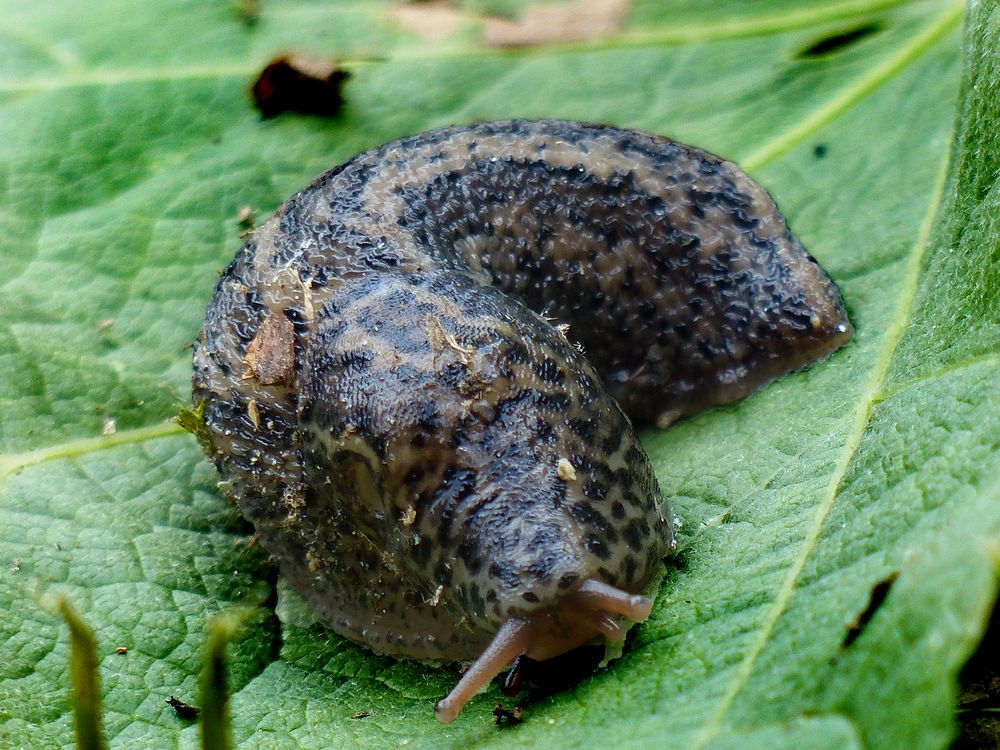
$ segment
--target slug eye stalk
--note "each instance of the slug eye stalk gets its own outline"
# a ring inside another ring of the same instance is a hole
[[[627,592],[594,579],[587,579],[577,590],[564,597],[553,607],[536,611],[527,616],[508,619],[497,632],[490,644],[465,673],[452,691],[435,705],[435,716],[441,723],[449,723],[455,719],[465,704],[517,658],[524,655],[541,660],[562,654],[601,635],[611,641],[623,640],[627,629],[620,618],[641,622],[649,617],[652,604],[647,597]]]

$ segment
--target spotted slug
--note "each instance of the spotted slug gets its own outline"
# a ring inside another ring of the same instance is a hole
[[[452,692],[435,706],[436,717],[448,723],[472,696],[518,656],[547,659],[595,639],[621,640],[629,623],[650,615],[649,589],[672,545],[671,514],[632,424],[666,424],[684,415],[740,398],[778,376],[806,366],[841,346],[852,334],[838,289],[790,231],[769,195],[731,162],[656,135],[581,122],[508,120],[439,129],[383,145],[325,173],[283,204],[247,241],[218,281],[194,350],[193,394],[204,413],[202,440],[240,508],[286,577],[336,632],[385,654],[429,660],[473,662]]]

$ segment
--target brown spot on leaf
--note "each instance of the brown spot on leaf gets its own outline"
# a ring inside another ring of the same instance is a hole
[[[330,117],[335,116],[341,109],[343,103],[342,86],[350,76],[349,72],[338,68],[334,60],[300,53],[292,53],[274,58],[262,71],[252,86],[252,95],[256,106],[265,120],[287,111]]]
[[[239,238],[244,238],[252,234],[256,227],[255,221],[256,217],[256,212],[251,206],[242,206],[237,213],[237,223],[240,229]]]
[[[539,2],[526,8],[517,20],[466,12],[447,2],[400,3],[390,11],[394,19],[408,30],[430,41],[439,41],[450,36],[465,24],[475,22],[482,26],[482,41],[485,46],[507,48],[587,41],[612,35],[620,30],[632,0],[574,0],[562,3]]]
[[[612,35],[620,30],[626,14],[631,4],[631,0],[577,0],[568,3],[554,4],[538,3],[528,7],[517,21],[494,18],[486,20],[484,31],[484,43],[491,47],[518,47],[557,43],[580,42]]]
[[[263,0],[234,0],[234,5],[239,16],[248,26],[256,24],[260,17],[263,3]]]
[[[397,5],[390,12],[395,21],[408,30],[429,41],[440,41],[450,36],[464,24],[475,18],[454,7],[447,0],[440,2],[404,2]]]
[[[291,384],[294,376],[294,326],[288,318],[280,314],[272,314],[264,320],[248,347],[244,362],[249,369],[244,375],[244,379],[255,378],[261,385]]]

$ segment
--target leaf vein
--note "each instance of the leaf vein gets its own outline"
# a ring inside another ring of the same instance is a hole
[[[77,439],[34,450],[16,454],[0,454],[0,486],[10,476],[26,467],[61,458],[72,458],[89,453],[101,451],[125,445],[141,443],[149,440],[183,434],[184,430],[172,419],[160,423],[144,427],[116,432],[111,435]]]
[[[902,288],[896,309],[887,327],[883,345],[862,393],[852,428],[799,550],[748,652],[737,668],[735,678],[692,746],[696,750],[703,748],[720,732],[726,714],[748,681],[760,655],[770,640],[780,618],[787,609],[807,561],[818,543],[821,529],[837,498],[840,485],[863,439],[870,417],[893,357],[910,317],[917,291],[924,258],[927,252],[934,221],[941,207],[947,182],[948,154],[942,160],[932,199],[919,230],[908,260]]]
[[[615,37],[593,42],[540,45],[512,50],[504,48],[489,48],[476,44],[434,47],[428,54],[426,46],[413,51],[403,51],[389,58],[390,62],[408,63],[421,60],[444,60],[486,55],[527,57],[542,54],[567,53],[715,42],[761,35],[776,34],[862,16],[870,16],[875,12],[913,3],[913,0],[841,0],[821,7],[766,15],[733,21],[683,25],[643,32],[626,32]],[[175,68],[137,69],[120,71],[74,69],[63,75],[20,80],[0,80],[0,93],[35,93],[72,88],[215,78],[247,78],[255,73],[260,65],[231,60],[207,65],[184,66]],[[385,58],[341,59],[340,64],[347,67],[383,63]]]
[[[781,156],[816,132],[820,130],[902,71],[930,48],[957,25],[964,15],[964,5],[951,4],[938,18],[915,37],[895,55],[890,57],[882,64],[875,67],[843,89],[823,106],[819,107],[797,124],[772,139],[738,161],[747,171],[752,172]]]
[[[900,393],[960,371],[973,368],[985,364],[990,364],[1000,366],[1000,354],[994,353],[985,353],[945,366],[898,384],[879,393],[876,398],[876,404],[890,399]]]

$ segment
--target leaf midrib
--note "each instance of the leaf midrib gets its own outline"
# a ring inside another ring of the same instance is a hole
[[[864,437],[873,406],[881,399],[889,367],[912,313],[924,260],[929,246],[931,233],[942,204],[946,187],[950,154],[946,152],[942,157],[931,200],[908,258],[900,295],[894,312],[888,324],[883,344],[861,395],[851,429],[802,544],[746,655],[737,668],[731,685],[691,746],[693,750],[700,750],[719,734],[726,716],[736,698],[746,685],[763,650],[770,641],[779,620],[786,610],[795,592],[798,580],[818,542],[821,530],[835,503],[840,486]]]

